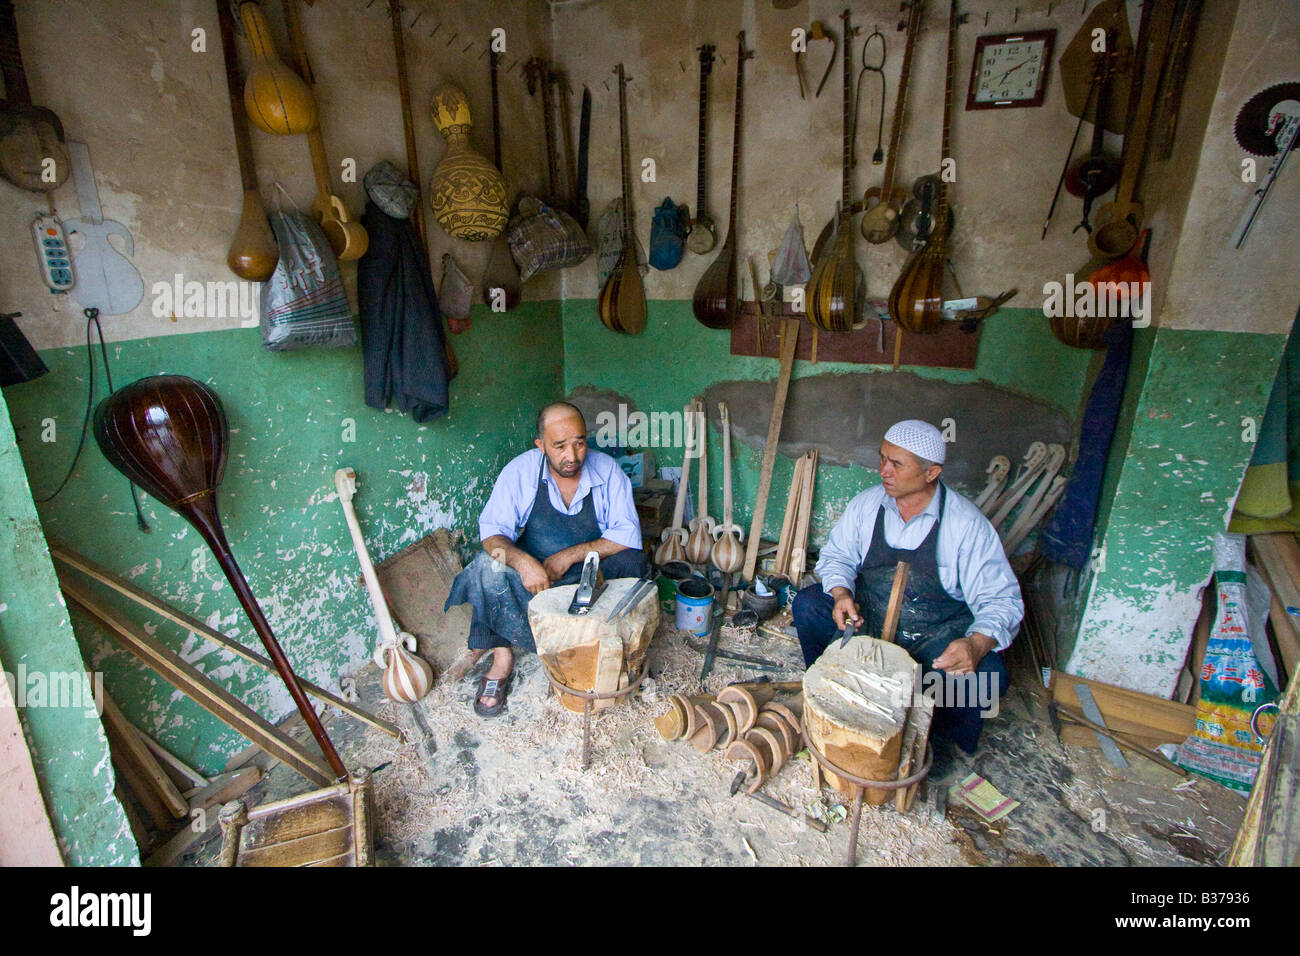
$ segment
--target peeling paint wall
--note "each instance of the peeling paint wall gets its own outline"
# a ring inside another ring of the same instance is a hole
[[[49,815],[65,863],[76,865],[131,865],[138,862],[138,855],[125,813],[114,794],[115,774],[110,764],[108,744],[98,714],[68,693],[49,694],[56,675],[80,675],[86,671],[53,570],[4,398],[0,396],[0,498],[5,504],[0,530],[0,671],[8,686],[0,688],[0,706],[19,706],[19,714]],[[35,695],[40,685],[44,701]]]
[[[355,504],[372,558],[380,561],[438,527],[458,528],[476,540],[478,515],[501,465],[530,444],[536,409],[561,393],[560,313],[557,303],[527,303],[511,313],[496,316],[476,306],[473,331],[456,338],[462,371],[452,385],[452,412],[439,422],[420,426],[405,415],[364,406],[359,349],[273,354],[261,350],[257,329],[132,340],[109,347],[116,385],[150,374],[181,372],[208,383],[221,397],[230,421],[229,464],[217,497],[232,549],[297,672],[328,688],[368,658],[378,634],[332,479],[337,468],[351,465],[359,478]],[[177,515],[142,494],[150,534],[138,532],[126,481],[102,458],[91,437],[68,487],[40,511],[46,534],[235,638],[259,644],[215,561],[195,531]],[[205,770],[218,769],[226,755],[245,745],[241,739],[107,641],[80,614],[72,616],[89,665],[104,671],[106,685],[126,714],[182,758]],[[42,352],[51,374],[6,392],[36,495],[48,495],[62,478],[78,441],[86,393],[85,349],[55,349]],[[282,717],[294,706],[278,679],[125,602],[115,602],[128,615],[265,716]],[[53,419],[55,442],[43,441]],[[97,396],[106,394],[100,375]]]

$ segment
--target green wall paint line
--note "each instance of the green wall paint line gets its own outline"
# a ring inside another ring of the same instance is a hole
[[[563,356],[558,302],[528,303],[504,315],[476,307],[472,331],[453,337],[461,372],[451,385],[451,412],[441,420],[423,426],[399,413],[366,408],[359,348],[272,353],[261,350],[259,329],[241,329],[125,341],[110,346],[114,382],[120,386],[145,375],[178,372],[206,382],[220,395],[232,426],[228,468],[217,497],[232,549],[297,672],[323,686],[338,689],[339,677],[368,660],[377,631],[333,484],[334,470],[351,465],[359,477],[355,504],[369,550],[377,562],[439,527],[458,529],[477,541],[477,518],[502,464],[531,444],[536,408],[561,394]],[[153,532],[138,532],[126,482],[107,462],[89,438],[76,475],[58,499],[40,508],[46,534],[253,647],[259,644],[222,574],[198,535],[175,513],[144,497],[144,510]],[[105,683],[129,717],[183,759],[209,772],[245,742],[97,634],[88,621],[73,616],[88,661],[105,672]],[[85,349],[56,349],[41,353],[52,374],[7,392],[32,486],[48,495],[63,475],[78,439],[86,393]],[[279,680],[124,602],[114,603],[265,716],[279,719],[294,708]],[[42,421],[54,419],[58,441],[42,442]],[[99,374],[97,399],[107,393]]]
[[[0,396],[0,499],[5,503],[0,545],[0,667],[16,692],[20,674],[23,697],[34,695],[19,711],[40,785],[65,862],[74,865],[135,865],[140,861],[126,815],[114,794],[115,776],[110,763],[108,744],[96,708],[83,706],[85,682],[79,685],[75,699],[71,693],[48,693],[42,706],[34,697],[39,688],[71,687],[53,675],[84,675],[86,667],[61,597],[4,398]]]
[[[728,333],[705,328],[694,317],[690,301],[649,301],[646,331],[635,338],[608,331],[598,321],[595,300],[566,300],[563,305],[565,391],[587,386],[624,394],[643,411],[678,411],[691,399],[719,380],[775,380],[780,366],[774,359],[730,355]],[[1078,418],[1083,386],[1094,354],[1062,345],[1052,335],[1047,321],[1039,310],[1007,309],[985,321],[975,370],[907,368],[922,377],[959,384],[982,381],[1056,405],[1073,422]],[[880,480],[875,469],[849,466],[818,468],[810,536],[813,541],[823,541],[851,497]],[[733,441],[733,484],[737,522],[747,529],[761,465],[761,450]],[[777,537],[795,460],[779,455],[774,470],[764,535]],[[796,361],[793,379],[838,373],[890,373],[890,367],[845,363]],[[721,476],[721,444],[714,428],[710,430],[709,465],[711,475]],[[659,467],[681,465],[680,449],[656,449]],[[713,502],[711,514],[719,511],[720,501]],[[980,489],[958,489],[974,495]]]
[[[1172,695],[1200,605],[1199,590],[1211,573],[1212,536],[1223,530],[1254,445],[1242,440],[1242,417],[1262,416],[1286,339],[1281,335],[1159,330],[1155,337],[1104,539],[1104,565],[1092,579],[1076,642],[1064,665],[1068,672],[1166,697]]]

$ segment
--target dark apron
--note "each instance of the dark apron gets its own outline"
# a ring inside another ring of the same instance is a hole
[[[939,517],[919,547],[914,550],[897,549],[888,545],[885,539],[883,502],[878,510],[870,548],[859,569],[856,581],[856,594],[863,611],[865,622],[864,634],[880,635],[891,592],[896,566],[900,560],[909,563],[909,574],[895,640],[905,649],[922,640],[944,640],[941,646],[965,635],[974,617],[966,603],[949,596],[940,579],[937,558],[937,543],[946,505],[946,487],[941,481],[938,491],[940,496]]]
[[[536,493],[529,518],[517,537],[516,546],[540,562],[571,546],[597,540],[602,536],[595,512],[593,491],[588,493],[581,510],[577,515],[568,515],[559,511],[551,504],[547,482],[544,477],[547,462],[544,453]],[[554,583],[560,585],[577,583],[581,576],[582,562],[575,562],[563,577]]]

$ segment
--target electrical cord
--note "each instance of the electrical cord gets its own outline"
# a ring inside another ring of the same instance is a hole
[[[877,29],[864,40],[861,53],[862,67],[859,73],[855,91],[854,106],[854,119],[850,149],[850,163],[856,163],[856,144],[861,95],[861,84],[866,72],[876,73],[880,77],[881,87],[877,145],[872,157],[873,166],[881,164],[884,158],[883,141],[883,117],[886,99],[887,82],[884,73],[887,52],[886,39],[880,31]],[[872,66],[867,63],[868,52],[872,39],[880,39],[880,51],[879,64]]]
[[[106,381],[111,395],[113,389],[108,357],[97,308],[85,308],[82,313],[87,317],[86,336],[86,345],[88,364],[88,394],[79,441],[74,455],[66,473],[56,489],[50,495],[35,499],[38,504],[48,503],[59,495],[71,479],[84,447],[90,424],[94,403],[95,381],[94,352],[91,334],[93,328],[97,332]],[[137,490],[133,482],[128,482],[135,508],[138,528],[146,534],[151,530],[142,513]]]

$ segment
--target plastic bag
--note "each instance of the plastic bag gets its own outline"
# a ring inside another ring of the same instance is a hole
[[[807,255],[803,232],[797,210],[781,241],[771,267],[771,279],[782,286],[803,285],[811,278],[811,269]]]
[[[340,275],[337,261],[318,223],[296,210],[274,210],[269,216],[279,249],[279,260],[273,274],[263,287],[260,313],[263,348],[275,351],[315,346],[334,348],[354,345],[357,339],[355,323]]]
[[[438,294],[439,306],[454,332],[462,332],[470,327],[469,315],[474,291],[472,284],[449,253],[444,253],[442,260],[444,272]]]
[[[526,281],[538,272],[570,267],[583,261],[591,254],[591,246],[585,234],[573,218],[562,211],[551,208],[534,197],[524,196],[519,199],[519,213],[508,223],[507,236],[512,255],[519,268],[521,281]]]

